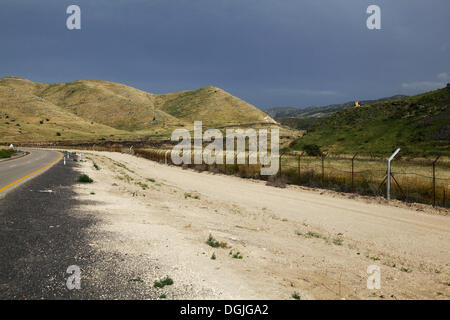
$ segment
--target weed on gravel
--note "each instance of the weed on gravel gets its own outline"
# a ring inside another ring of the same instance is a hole
[[[221,248],[225,248],[227,247],[227,243],[225,242],[220,242],[215,239],[212,235],[213,234],[209,234],[209,236],[206,242],[209,246],[216,248],[220,247]]]
[[[295,292],[292,294],[292,298],[296,300],[300,300],[301,298],[297,292]]]
[[[154,281],[154,287],[157,288],[162,288],[166,286],[174,284],[173,279],[172,279],[168,276],[166,276],[166,277],[158,281]]]
[[[185,193],[184,195],[185,199],[190,198],[196,199],[199,200],[200,198],[200,196],[198,195],[193,195],[189,193]]]

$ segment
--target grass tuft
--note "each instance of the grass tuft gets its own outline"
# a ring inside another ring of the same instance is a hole
[[[306,237],[324,239],[326,238],[321,234],[317,232],[313,231],[309,231],[306,233]]]
[[[198,199],[196,200],[200,199],[200,196],[198,195],[193,195],[189,193],[185,193],[184,195],[185,199],[189,198]]]
[[[141,182],[137,182],[136,185],[138,185],[144,190],[148,189],[149,187],[148,185]]]
[[[237,259],[243,259],[243,257],[239,251],[236,251],[238,252],[232,254],[232,258]]]
[[[169,285],[171,285],[175,282],[168,276],[166,276],[166,277],[158,281],[154,281],[154,287],[157,288],[164,288],[162,287]]]
[[[220,247],[221,248],[225,248],[227,247],[227,243],[225,242],[220,242],[215,239],[212,235],[213,234],[209,234],[209,236],[206,242],[209,246],[216,248]]]

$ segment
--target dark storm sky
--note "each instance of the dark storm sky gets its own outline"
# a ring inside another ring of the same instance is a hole
[[[83,1],[47,0],[0,0],[0,76],[15,75],[42,82],[63,82],[81,79],[98,79],[120,82],[154,93],[164,93],[215,85],[263,109],[276,106],[292,106],[303,107],[382,97],[400,93],[408,95],[441,87],[450,81],[450,1],[446,0],[270,0],[87,0]],[[69,32],[66,27],[66,7],[74,3],[81,7],[82,30]],[[381,30],[371,31],[366,28],[366,9],[371,3],[381,6]]]

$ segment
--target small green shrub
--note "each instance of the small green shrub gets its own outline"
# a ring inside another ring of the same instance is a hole
[[[93,182],[93,178],[92,180],[88,175],[84,174],[83,174],[79,176],[78,181],[78,182],[83,183],[91,183]]]
[[[168,276],[166,276],[166,277],[158,281],[155,281],[154,283],[154,287],[157,288],[162,288],[167,285],[172,285],[174,283],[172,279]]]
[[[206,242],[209,246],[216,248],[218,247],[222,248],[226,248],[227,247],[227,243],[225,242],[220,242],[218,241],[210,234]]]
[[[232,258],[237,259],[243,259],[243,257],[239,251],[235,252],[237,253],[232,254]]]

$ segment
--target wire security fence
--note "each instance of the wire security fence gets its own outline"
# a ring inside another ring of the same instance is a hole
[[[280,155],[279,168],[276,178],[260,175],[261,164],[250,164],[248,151],[245,156],[245,164],[237,164],[237,154],[234,163],[208,165],[207,163],[183,165],[201,171],[211,171],[235,175],[245,178],[252,178],[264,180],[277,179],[285,183],[334,190],[339,192],[354,193],[371,196],[386,196],[386,185],[387,181],[386,168],[386,159],[378,157],[334,155],[325,155],[314,157],[303,154],[284,153]],[[391,176],[391,198],[407,202],[413,202],[431,204],[435,206],[450,207],[449,193],[450,177],[450,164],[446,162],[414,159],[400,159],[392,161]],[[152,160],[173,165],[170,154],[170,150],[146,149],[138,149],[133,152],[139,156]]]
[[[218,164],[182,164],[181,167],[192,168],[199,171],[207,171],[239,176],[243,178],[251,178],[265,180],[276,186],[291,184],[370,196],[381,196],[386,197],[387,169],[387,158],[378,156],[325,154],[321,156],[309,156],[303,153],[282,153],[279,157],[279,169],[276,176],[269,176],[261,175],[261,163],[250,164],[249,159],[252,155],[247,152],[243,156],[246,164],[237,164],[238,155],[234,154],[234,163]],[[407,202],[423,203],[446,208],[450,208],[450,161],[441,159],[408,159],[399,157],[391,162],[391,198]],[[131,153],[137,156],[174,166],[171,156],[171,149],[159,148],[137,148],[117,146],[93,146],[91,150]],[[194,151],[190,157],[194,158]]]

